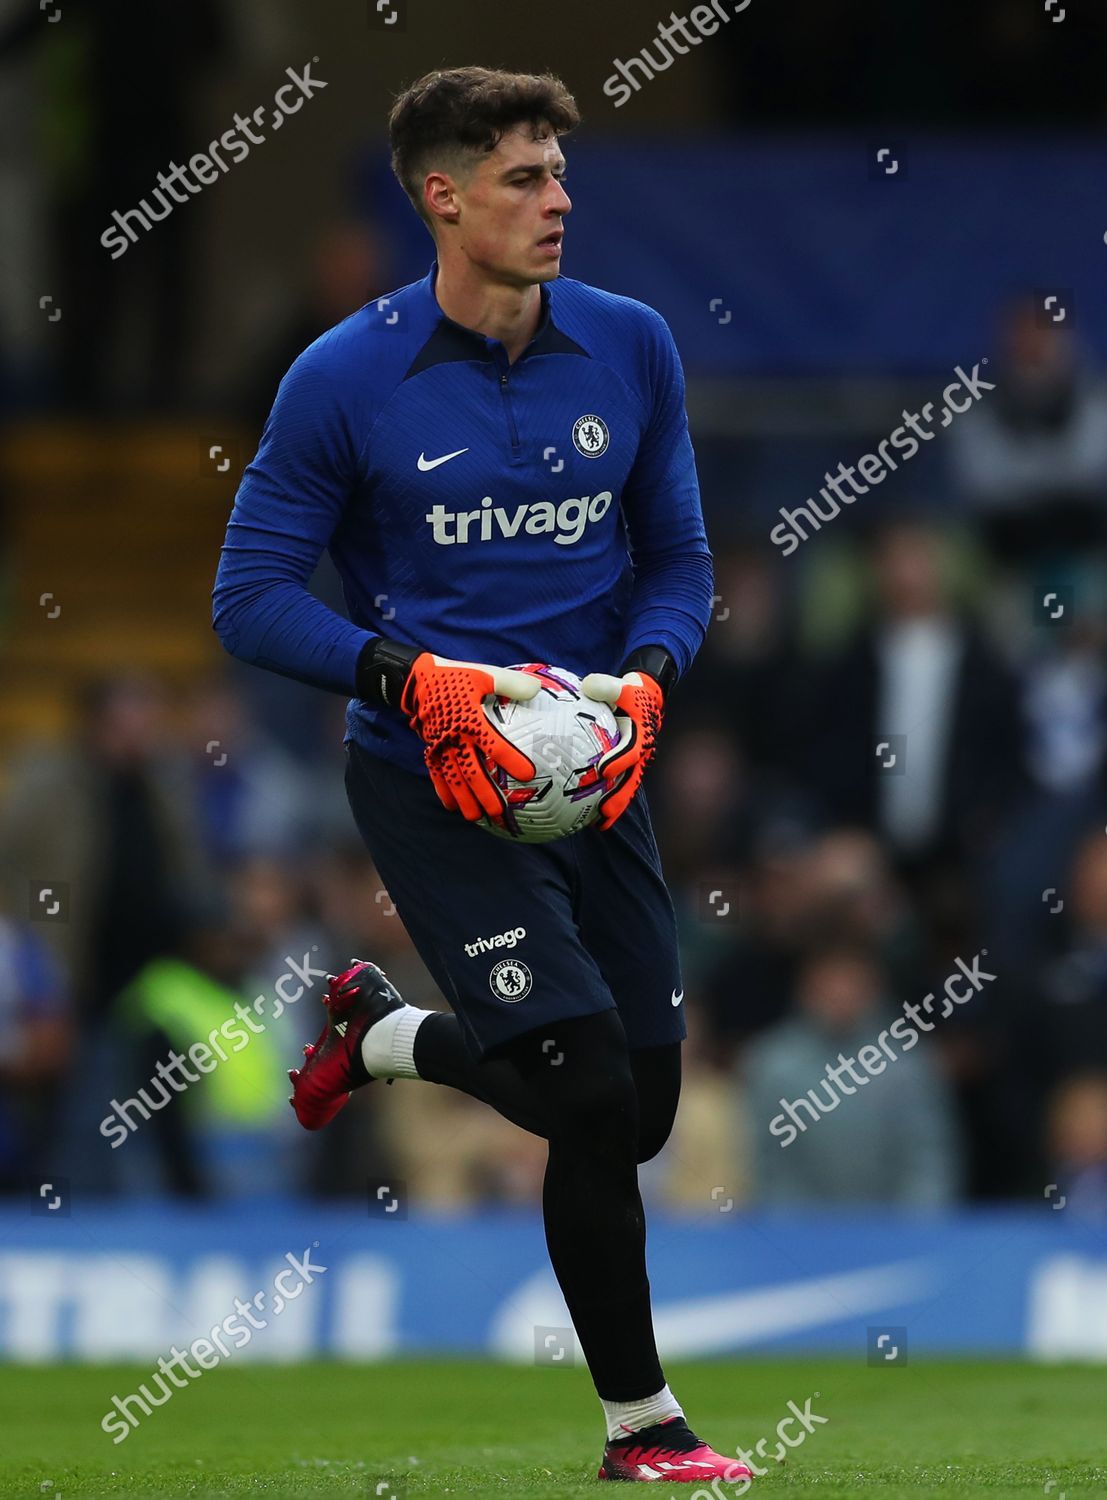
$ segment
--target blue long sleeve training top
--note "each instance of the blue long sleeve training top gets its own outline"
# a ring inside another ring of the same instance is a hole
[[[366,641],[379,634],[450,657],[502,665],[540,660],[578,672],[615,671],[637,646],[661,644],[684,672],[702,642],[712,608],[713,576],[684,404],[684,377],[673,339],[662,317],[644,304],[562,277],[541,287],[542,312],[535,338],[512,365],[502,344],[446,318],[435,297],[436,261],[425,278],[360,309],[307,347],[283,379],[256,454],[237,490],[213,591],[213,624],[227,651],[248,662],[327,689],[356,693],[356,663]],[[422,743],[399,710],[353,698],[347,711],[348,739],[411,770],[423,771]],[[309,594],[307,583],[326,548],[343,582],[348,621]]]

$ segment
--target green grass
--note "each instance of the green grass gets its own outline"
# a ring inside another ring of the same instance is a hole
[[[374,1496],[378,1482],[390,1481],[380,1496],[526,1496],[536,1500],[606,1494],[594,1478],[602,1444],[598,1408],[585,1371],[506,1367],[472,1362],[406,1362],[372,1366],[224,1367],[205,1374],[152,1414],[118,1446],[99,1427],[113,1393],[124,1396],[150,1375],[147,1368],[0,1368],[0,1411],[4,1416],[0,1496],[69,1499],[108,1496]],[[694,1427],[721,1452],[771,1439],[788,1406],[815,1395],[812,1411],[829,1418],[753,1487],[763,1497],[911,1497],[1070,1500],[1107,1494],[1107,1406],[1102,1370],[973,1363],[868,1368],[863,1362],[751,1362],[670,1366],[666,1372]],[[696,1487],[660,1484],[656,1493],[705,1497]]]

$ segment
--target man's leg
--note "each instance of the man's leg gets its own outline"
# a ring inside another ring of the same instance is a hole
[[[562,1021],[516,1038],[508,1048],[509,1057],[548,1121],[549,1154],[543,1189],[543,1216],[551,1261],[600,1398],[615,1402],[637,1401],[656,1393],[665,1385],[654,1340],[645,1257],[645,1218],[637,1178],[639,1127],[638,1098],[622,1025],[614,1010]]]
[[[356,821],[399,914],[432,977],[452,1005],[454,1015],[412,1011],[406,1020],[394,1016],[368,1033],[361,1053],[370,1076],[418,1077],[458,1089],[484,1101],[526,1130],[549,1139],[549,1123],[543,1105],[506,1052],[512,1038],[532,1032],[553,1047],[549,1027],[570,1017],[611,1010],[613,997],[593,957],[582,943],[575,914],[578,860],[568,840],[542,846],[515,845],[494,839],[444,810],[426,779],[381,762],[356,745],[350,745],[347,787]],[[650,1087],[641,1104],[642,1141],[652,1156],[668,1136],[679,1092],[679,1047],[671,1024],[669,1033],[644,1040],[675,1043],[670,1047],[646,1047],[659,1056],[641,1064]],[[526,987],[518,995],[497,985],[503,970],[521,979]]]
[[[646,815],[627,813],[613,835],[586,830],[574,840],[532,847],[497,841],[445,811],[424,778],[392,767],[351,744],[347,777],[351,808],[383,881],[427,969],[454,1009],[456,1019],[382,1002],[358,1043],[358,1066],[371,1076],[430,1077],[475,1095],[550,1141],[542,1205],[550,1256],[603,1404],[608,1431],[600,1478],[704,1480],[747,1477],[749,1470],[713,1452],[690,1431],[661,1371],[654,1341],[645,1255],[645,1221],[637,1179],[637,1161],[657,1153],[669,1133],[679,1092],[679,1054],[684,1032],[674,918]],[[586,922],[587,908],[598,899],[605,911]],[[623,821],[636,831],[630,839],[616,836]],[[351,1070],[336,1087],[357,1087]]]
[[[550,1125],[544,1106],[512,1057],[510,1049],[506,1055],[474,1060],[455,1016],[436,1012],[421,1023],[414,1042],[414,1063],[421,1079],[457,1089],[489,1104],[507,1119],[533,1134],[550,1139]],[[679,1097],[681,1070],[680,1043],[630,1051],[629,1061],[637,1095],[639,1125],[638,1162],[648,1161],[661,1150],[671,1131]],[[557,1055],[547,1046],[545,1058]],[[547,1029],[541,1040],[552,1040]]]

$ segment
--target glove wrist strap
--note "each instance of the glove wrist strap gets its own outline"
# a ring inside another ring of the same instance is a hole
[[[384,637],[376,637],[366,642],[359,656],[356,669],[356,694],[360,699],[399,707],[404,687],[415,660],[422,654],[422,650]]]
[[[646,673],[657,682],[661,690],[663,699],[667,699],[670,691],[678,679],[679,673],[675,660],[665,648],[654,644],[636,649],[626,660],[620,670],[620,675],[625,675],[629,672],[638,671]]]

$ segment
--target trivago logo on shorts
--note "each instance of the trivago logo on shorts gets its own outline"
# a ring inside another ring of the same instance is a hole
[[[526,937],[526,929],[520,926],[502,933],[490,938],[479,938],[474,942],[464,944],[466,955],[472,957],[496,949],[513,948],[518,941]]]

